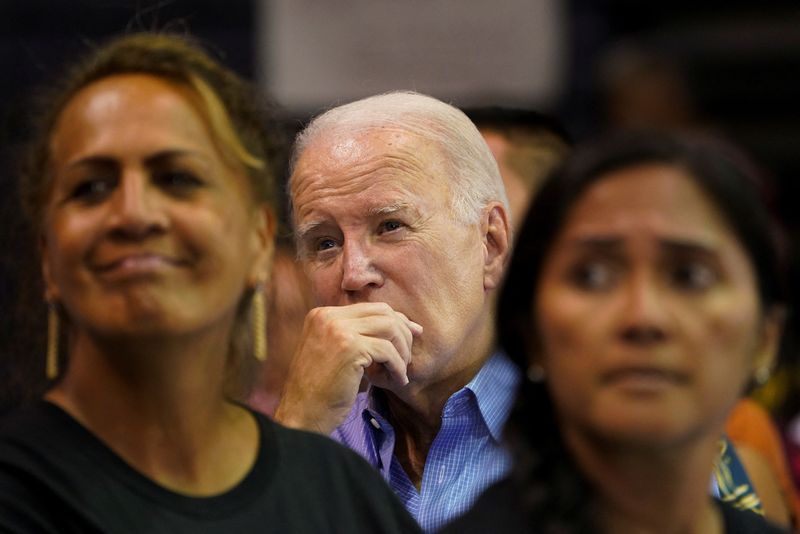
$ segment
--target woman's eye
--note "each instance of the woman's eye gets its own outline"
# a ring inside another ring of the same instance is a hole
[[[165,171],[157,174],[156,179],[161,186],[167,189],[178,192],[188,192],[203,185],[203,182],[192,173],[183,171]]]
[[[589,262],[579,264],[572,268],[569,274],[570,281],[578,288],[588,290],[601,290],[609,288],[614,283],[614,270],[612,265],[602,262]]]
[[[94,178],[83,180],[74,187],[70,193],[69,198],[88,203],[93,203],[98,202],[106,197],[114,188],[116,184],[116,180],[109,178]]]
[[[693,262],[678,265],[673,268],[670,274],[672,284],[677,288],[689,291],[702,291],[708,289],[717,282],[719,276],[715,269],[705,264]]]
[[[402,228],[405,226],[402,222],[394,220],[389,220],[383,222],[379,225],[378,234],[381,234],[389,232],[393,232]]]

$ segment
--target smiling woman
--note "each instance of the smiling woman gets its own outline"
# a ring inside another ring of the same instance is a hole
[[[489,490],[470,513],[452,527],[452,532],[479,532],[490,523],[492,532],[781,532],[755,514],[714,502],[707,491],[727,414],[753,377],[774,364],[785,310],[781,271],[774,231],[753,178],[737,155],[709,140],[639,133],[621,134],[578,149],[543,186],[523,224],[499,303],[498,326],[500,342],[531,379],[523,388],[508,430],[517,457],[515,475]]]
[[[46,299],[52,309],[48,371],[56,379],[40,404],[14,413],[0,422],[0,530],[16,532],[415,532],[418,528],[378,476],[354,454],[322,437],[283,428],[239,405],[248,364],[263,355],[263,304],[261,288],[269,275],[274,229],[271,167],[273,127],[249,86],[185,38],[143,33],[117,39],[91,55],[58,88],[41,118],[39,140],[33,143],[24,178],[25,202],[38,233]],[[65,370],[58,374],[56,324],[66,325]]]
[[[271,247],[272,208],[274,182],[270,166],[275,154],[276,133],[253,89],[184,39],[147,34],[130,36],[103,47],[81,61],[47,93],[33,125],[36,132],[25,159],[22,176],[23,204],[38,235],[45,236],[56,227],[45,224],[53,218],[75,213],[79,200],[99,205],[91,213],[100,213],[100,200],[137,168],[143,173],[138,182],[149,172],[151,185],[161,184],[164,192],[197,189],[223,167],[228,174],[240,176],[230,184],[248,199],[253,212],[261,212],[266,232],[263,246]],[[243,378],[248,376],[247,339],[247,305],[240,309],[226,367],[228,393],[239,397]],[[47,300],[68,324],[72,316],[63,313],[66,302],[49,293],[56,288],[47,287]],[[48,247],[43,248],[45,279],[48,280]],[[137,184],[137,180],[124,180],[126,191]],[[262,262],[260,277],[266,277],[266,263]],[[90,222],[86,214],[76,221]],[[137,196],[125,195],[135,203]]]
[[[152,75],[132,73],[109,76],[82,89],[63,109],[51,136],[51,166],[53,179],[45,210],[42,251],[47,300],[61,305],[73,326],[72,345],[82,354],[84,345],[94,346],[98,335],[115,343],[126,337],[129,350],[142,341],[162,343],[165,338],[196,332],[198,345],[224,352],[236,317],[239,300],[266,276],[272,228],[270,212],[257,205],[248,184],[244,165],[229,165],[218,150],[189,91]],[[214,373],[223,374],[225,361],[207,362]],[[206,351],[196,350],[191,358],[198,359]],[[181,341],[182,352],[188,341]]]

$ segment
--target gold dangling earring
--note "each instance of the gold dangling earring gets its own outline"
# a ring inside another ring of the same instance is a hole
[[[58,374],[58,352],[59,330],[59,319],[56,305],[52,303],[48,303],[48,332],[46,362],[46,379],[51,380],[56,378]]]
[[[266,321],[266,308],[263,283],[258,283],[255,289],[255,292],[252,298],[252,307],[251,314],[252,326],[253,352],[256,359],[262,362],[266,360],[267,356]]]

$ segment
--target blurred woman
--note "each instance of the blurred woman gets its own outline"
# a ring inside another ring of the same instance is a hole
[[[0,424],[0,530],[14,532],[411,532],[417,528],[379,477],[356,456],[324,438],[285,429],[241,406],[249,361],[264,352],[262,286],[267,280],[273,245],[272,179],[270,175],[270,127],[249,86],[184,38],[143,34],[120,38],[101,48],[77,67],[56,91],[39,122],[42,131],[32,148],[24,179],[25,201],[37,231],[46,298],[50,311],[48,374],[57,379],[40,404],[11,415]],[[66,334],[65,359],[58,366],[57,324]]]
[[[248,401],[250,407],[272,417],[279,403],[292,359],[298,347],[306,314],[312,309],[313,305],[309,280],[296,259],[297,255],[294,246],[278,241],[274,256],[270,283],[266,290],[269,306],[266,321],[268,352],[269,356],[264,363]]]
[[[797,519],[800,515],[800,503],[788,463],[783,439],[771,413],[747,395],[738,401],[725,423],[725,431],[742,460],[764,506],[765,515],[780,524],[791,525],[795,531],[798,527]]]
[[[543,187],[524,222],[499,304],[498,319],[500,343],[529,376],[507,430],[517,456],[515,475],[491,488],[465,517],[450,527],[449,532],[593,532],[692,533],[781,532],[754,513],[740,510],[709,497],[709,482],[726,416],[753,376],[773,366],[784,314],[780,269],[772,228],[755,184],[728,151],[706,141],[645,134],[617,136],[578,150]]]

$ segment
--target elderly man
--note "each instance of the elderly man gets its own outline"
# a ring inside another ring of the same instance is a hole
[[[308,314],[276,418],[287,425],[328,433],[365,457],[384,477],[424,528],[431,531],[467,509],[482,490],[507,472],[511,462],[500,443],[502,428],[513,402],[519,378],[508,358],[494,350],[493,296],[502,278],[509,251],[510,234],[506,196],[495,160],[477,129],[462,112],[435,99],[415,93],[395,93],[369,98],[336,108],[315,119],[297,138],[289,186],[300,259],[307,273],[318,305]],[[369,384],[365,392],[358,393],[365,375]]]

